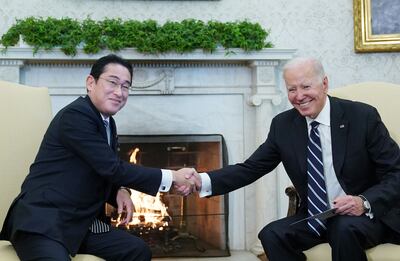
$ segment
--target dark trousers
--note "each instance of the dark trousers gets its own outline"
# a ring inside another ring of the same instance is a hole
[[[108,261],[151,261],[151,251],[144,241],[124,231],[112,228],[110,232],[98,234],[95,234],[88,232],[80,248],[78,253],[83,254],[91,254],[102,258]],[[31,261],[35,260],[48,261],[54,260],[61,261],[70,261],[71,259],[70,255],[65,247],[60,243],[48,238],[44,235],[20,232],[18,232],[12,243],[21,261]]]
[[[327,220],[327,232],[320,238],[309,229],[306,222],[301,222],[295,225],[289,225],[305,216],[296,215],[288,217],[272,222],[263,228],[259,234],[259,238],[270,261],[302,261],[307,259],[302,252],[318,244],[328,242],[332,249],[332,261],[367,261],[365,249],[373,247],[385,241],[385,237],[392,232],[382,223],[374,219],[370,219],[364,215],[359,217],[342,215],[333,217]]]

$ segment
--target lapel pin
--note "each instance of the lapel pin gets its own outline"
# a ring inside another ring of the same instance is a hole
[[[340,128],[344,128],[345,126],[346,125],[342,124],[338,127]]]

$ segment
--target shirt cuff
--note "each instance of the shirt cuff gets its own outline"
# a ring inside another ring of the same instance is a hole
[[[212,195],[211,180],[208,174],[209,173],[199,173],[199,174],[201,177],[201,189],[199,195],[200,198]]]
[[[128,195],[132,195],[132,193],[130,189],[130,188],[122,186],[118,189],[121,190],[121,189],[126,191],[130,194]]]
[[[168,192],[170,189],[172,185],[173,178],[172,171],[167,169],[161,169],[162,174],[162,178],[161,183],[159,188],[159,192]]]

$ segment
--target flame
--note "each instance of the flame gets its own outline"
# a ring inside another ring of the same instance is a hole
[[[171,218],[168,213],[165,205],[162,201],[160,192],[154,197],[138,191],[131,189],[131,198],[134,205],[134,211],[132,221],[128,225],[139,226],[150,226],[153,228],[158,227],[162,230],[164,226],[168,226],[168,222]],[[137,156],[140,151],[140,148],[135,148],[132,152],[130,156],[130,163],[137,164]],[[120,217],[118,217],[116,221],[118,226],[120,222]]]
[[[168,221],[165,220],[165,217],[169,217],[169,214],[167,212],[167,208],[161,200],[161,195],[159,191],[155,197],[133,190],[132,189],[132,193],[131,197],[135,208],[135,213],[134,211],[132,222],[131,220],[130,225],[142,225],[151,226],[154,228],[158,226],[168,226]]]
[[[129,162],[135,164],[137,163],[137,158],[136,160],[137,155],[140,151],[140,149],[139,148],[135,148],[132,153],[131,153]]]

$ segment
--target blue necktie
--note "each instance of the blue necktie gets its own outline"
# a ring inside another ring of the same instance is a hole
[[[311,128],[308,145],[307,152],[307,163],[308,185],[308,214],[309,216],[317,214],[322,212],[328,209],[327,196],[324,173],[322,154],[322,150],[320,138],[318,129],[319,123],[314,120],[311,124]],[[327,229],[324,222],[318,219],[309,219],[308,224],[309,228],[319,236]]]

